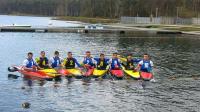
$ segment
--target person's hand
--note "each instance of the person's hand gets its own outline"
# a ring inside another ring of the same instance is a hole
[[[91,66],[89,64],[85,64],[85,68],[87,68]]]
[[[115,65],[115,68],[119,68],[119,66],[117,65]]]
[[[136,68],[132,71],[137,72],[137,68]]]

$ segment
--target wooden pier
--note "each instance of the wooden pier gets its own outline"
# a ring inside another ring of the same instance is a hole
[[[134,29],[118,28],[113,28],[97,29],[93,29],[77,28],[69,28],[57,27],[41,28],[24,27],[0,27],[0,32],[33,32],[44,33],[48,32],[57,33],[105,33],[116,34],[120,34],[137,35],[135,36],[140,35],[149,35],[166,34],[182,34],[182,32],[178,31],[157,31],[141,30]]]

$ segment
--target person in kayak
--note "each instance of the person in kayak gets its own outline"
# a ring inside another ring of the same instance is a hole
[[[125,67],[126,70],[135,70],[135,68],[134,64],[139,62],[142,60],[138,59],[133,59],[133,58],[132,54],[129,54],[126,59],[126,62],[121,64]]]
[[[111,68],[111,70],[117,70],[121,69],[121,63],[119,58],[118,57],[118,53],[113,53],[112,57],[109,61],[110,66]]]
[[[46,69],[50,68],[49,64],[49,60],[48,59],[45,55],[45,51],[41,51],[40,56],[41,54],[41,56],[35,59],[37,63],[41,70],[42,69]]]
[[[28,56],[27,59],[26,58],[23,62],[23,64],[22,68],[27,71],[37,71],[38,66],[34,59],[33,58],[33,54],[34,53],[30,52],[26,55]]]
[[[137,67],[136,70],[140,70],[142,72],[146,72],[150,73],[152,71],[153,63],[150,59],[149,55],[148,54],[144,54],[143,56],[143,60],[142,60],[139,62]]]
[[[57,51],[54,52],[54,58],[53,56],[50,60],[50,64],[52,68],[58,68],[63,66],[61,64],[62,60],[59,56],[59,52]]]
[[[100,58],[94,58],[94,59],[96,62],[96,68],[99,70],[106,70],[109,64],[109,59],[106,59],[104,54],[102,52],[100,55]]]
[[[84,67],[87,68],[91,68],[95,66],[93,57],[91,57],[91,53],[92,52],[88,51],[87,50],[86,55],[83,60],[82,62]]]
[[[67,58],[64,59],[63,64],[64,68],[69,69],[74,69],[76,65],[80,68],[81,66],[75,58],[73,58],[72,53],[73,52],[68,52],[67,55],[68,55]]]

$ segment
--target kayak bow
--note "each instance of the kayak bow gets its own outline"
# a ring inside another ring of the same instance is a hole
[[[99,70],[95,68],[93,72],[93,76],[96,77],[100,77],[104,76],[107,72],[109,70]]]
[[[111,75],[112,75],[117,78],[122,79],[124,77],[123,70],[110,70]]]
[[[140,75],[143,80],[147,80],[148,81],[152,79],[153,78],[153,74],[151,73],[145,72],[141,72]]]

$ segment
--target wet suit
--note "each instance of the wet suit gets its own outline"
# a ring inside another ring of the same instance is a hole
[[[75,58],[68,58],[64,59],[64,60],[63,64],[66,69],[74,69],[76,65],[80,68],[81,66]]]
[[[117,58],[115,59],[110,59],[109,63],[111,64],[110,67],[111,65],[111,70],[120,69],[121,69],[121,64],[119,59]],[[116,68],[117,65],[118,68]]]
[[[82,61],[84,65],[87,64],[91,66],[92,67],[94,67],[95,66],[94,61],[95,60],[91,57],[85,57],[83,61]]]
[[[52,68],[60,67],[58,66],[61,65],[61,58],[59,57],[52,57],[54,58],[50,58],[52,59],[50,60]]]
[[[134,70],[135,68],[134,64],[140,62],[140,59],[132,59],[130,60],[126,59],[128,60],[124,63],[121,64],[125,67],[126,70]]]
[[[142,60],[140,62],[139,61],[140,71],[145,72],[151,72],[152,71],[153,63],[152,61],[148,60]]]
[[[101,60],[100,58],[95,58],[93,59],[97,62],[96,67],[98,70],[106,70],[107,68],[109,59],[105,59]]]
[[[47,57],[41,58],[43,57],[38,57],[40,58],[36,58],[36,61],[39,67],[45,69],[49,68],[49,64],[48,66],[49,62],[49,61]]]

